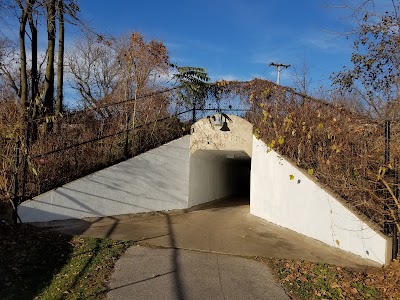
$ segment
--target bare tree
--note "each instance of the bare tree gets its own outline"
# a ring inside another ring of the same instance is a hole
[[[19,66],[17,72],[14,71],[10,63],[6,64],[2,63],[0,69],[7,79],[10,85],[20,97],[21,107],[22,111],[29,112],[29,118],[34,118],[40,114],[40,109],[44,108],[46,114],[53,114],[55,111],[54,107],[55,101],[54,93],[55,89],[55,76],[57,75],[57,87],[56,104],[57,112],[61,112],[63,105],[63,96],[64,72],[63,68],[64,62],[64,41],[65,21],[75,25],[85,26],[78,16],[79,8],[74,0],[5,0],[1,3],[1,8],[11,14],[15,13],[19,23],[19,32],[18,36],[19,42]],[[43,31],[47,34],[47,45],[46,54],[41,63],[38,50],[39,29],[45,20],[47,23],[47,30]],[[27,47],[26,40],[30,39],[30,58],[27,54]],[[17,81],[13,73],[17,73],[20,78]],[[7,37],[12,40],[16,37],[9,34]],[[42,72],[41,66],[45,63],[45,70]],[[55,43],[58,36],[58,49]],[[57,60],[55,58],[56,51],[58,51]],[[56,60],[57,62],[57,72],[55,70]],[[59,33],[57,37],[57,24]],[[12,22],[8,26],[13,26]],[[27,29],[29,24],[29,32]]]
[[[400,19],[398,13],[400,6],[400,2],[396,0],[376,2],[372,0],[367,0],[363,1],[356,1],[349,4],[346,2],[340,7],[348,9],[351,13],[351,16],[357,25],[354,31],[355,36],[354,49],[352,55],[352,60],[353,66],[337,73],[333,78],[335,84],[349,91],[356,90],[362,100],[361,105],[367,107],[371,116],[379,118],[388,118],[399,117],[400,113],[399,95],[400,91],[400,83],[399,79],[400,75]]]
[[[11,88],[16,97],[20,97],[20,70],[19,65],[20,63],[18,50],[9,39],[3,37],[0,41],[0,77],[2,84],[2,89]]]
[[[310,85],[312,81],[311,74],[311,66],[306,60],[304,56],[303,58],[299,64],[293,66],[294,73],[293,78],[293,83],[296,90],[301,93],[307,95],[310,91]]]
[[[120,69],[117,60],[117,55],[115,50],[110,42],[100,39],[97,35],[87,32],[84,36],[74,41],[66,57],[66,63],[68,71],[72,76],[70,83],[73,88],[78,91],[83,101],[85,106],[91,107],[95,107],[102,101],[110,97],[111,94],[114,93],[119,83],[119,79]]]
[[[38,17],[34,18],[34,14],[38,15],[38,11],[33,8],[34,3],[33,2],[28,13],[28,18],[29,26],[31,33],[31,70],[30,74],[31,78],[31,101],[33,108],[32,117],[35,118],[37,111],[37,97],[39,90],[39,85],[38,62],[38,37],[37,22],[37,18]]]
[[[59,31],[58,38],[58,49],[57,72],[57,89],[56,102],[55,111],[56,115],[60,114],[63,110],[63,99],[64,65],[64,41],[65,37],[64,28],[65,27],[64,20],[64,7],[63,0],[57,0],[58,24]]]
[[[20,59],[20,85],[21,83],[20,92],[20,100],[21,110],[25,113],[28,102],[28,83],[27,64],[27,60],[25,38],[25,29],[29,14],[32,12],[32,7],[34,0],[28,0],[24,3],[20,0],[15,0],[20,10],[19,23],[19,43],[20,51],[19,55]]]
[[[54,110],[54,63],[55,49],[56,27],[56,17],[55,0],[48,0],[46,4],[47,4],[47,33],[48,37],[47,54],[47,65],[45,73],[44,94],[44,98],[43,103],[46,109],[48,114],[52,113]]]

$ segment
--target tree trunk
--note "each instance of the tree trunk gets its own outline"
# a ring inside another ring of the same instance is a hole
[[[63,0],[58,0],[58,5],[57,5],[59,25],[58,46],[58,54],[57,77],[57,87],[56,104],[55,111],[57,115],[63,112],[63,86],[64,64],[64,13]]]
[[[30,106],[32,110],[31,113],[32,118],[35,118],[37,113],[37,106],[36,99],[38,92],[38,81],[39,83],[38,74],[38,66],[37,62],[38,58],[38,34],[36,26],[33,17],[33,13],[32,9],[34,4],[36,0],[29,0],[29,4],[30,4],[28,13],[28,17],[29,25],[31,33],[31,50],[32,54],[31,79],[31,104]]]
[[[55,37],[56,33],[55,26],[55,0],[48,0],[47,7],[48,16],[47,17],[47,31],[48,35],[47,60],[47,65],[45,75],[44,98],[44,105],[46,110],[46,114],[50,114],[54,113],[54,65],[55,43]]]
[[[28,88],[27,65],[26,53],[25,38],[25,29],[27,21],[27,8],[24,10],[21,6],[21,13],[19,33],[20,56],[20,73],[21,83],[20,93],[21,93],[20,97],[20,101],[21,109],[24,115],[26,114],[26,111],[28,99]],[[28,7],[30,4],[28,2]]]

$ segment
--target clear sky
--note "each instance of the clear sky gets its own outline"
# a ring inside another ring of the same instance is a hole
[[[312,88],[322,86],[329,87],[330,83],[329,76],[350,62],[352,42],[343,36],[331,32],[344,32],[349,29],[350,20],[343,18],[344,12],[328,6],[324,0],[205,0],[204,1],[184,0],[161,1],[157,0],[145,1],[111,0],[80,0],[82,15],[96,31],[117,35],[137,30],[150,39],[162,40],[169,50],[171,61],[180,65],[205,67],[213,80],[224,79],[248,80],[257,77],[276,81],[276,70],[267,65],[271,62],[290,64],[298,68],[305,62],[311,68]],[[292,79],[294,68],[283,71],[281,83],[289,86],[293,85]]]

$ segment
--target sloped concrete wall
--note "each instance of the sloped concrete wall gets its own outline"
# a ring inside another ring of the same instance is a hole
[[[37,222],[98,216],[105,216],[186,208],[188,207],[189,185],[189,147],[190,137],[186,136],[140,155],[72,182],[54,190],[50,191],[22,204],[19,208],[18,212],[23,222]]]
[[[371,223],[364,221],[305,174],[265,145],[262,141],[253,137],[253,150],[251,168],[251,186],[250,213],[268,221],[321,241],[331,246],[336,247],[382,264],[390,262],[391,240],[380,232]]]

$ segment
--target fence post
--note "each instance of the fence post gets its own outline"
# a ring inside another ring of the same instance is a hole
[[[194,124],[196,121],[196,105],[194,101],[193,105],[192,114],[192,123]]]
[[[129,131],[130,115],[130,111],[129,113],[127,109],[126,123],[125,126],[125,135],[124,152],[124,158],[127,159],[129,155]]]
[[[392,259],[397,259],[398,253],[398,232],[396,222],[394,222],[391,224],[392,242]]]
[[[21,185],[22,193],[21,198],[18,204],[26,200],[26,185],[28,170],[28,160],[30,144],[30,134],[31,136],[30,130],[31,122],[32,121],[28,120],[26,125],[25,136],[25,153],[23,156],[23,161],[22,180],[22,187]]]
[[[386,120],[385,123],[385,134],[384,132],[385,138],[385,148],[384,159],[385,165],[388,165],[390,161],[390,141],[391,137],[390,126],[390,120]]]
[[[398,207],[390,203],[385,205],[385,210],[389,210],[387,206],[391,206],[396,212],[394,217],[395,219],[391,221],[385,223],[385,227],[384,229],[386,233],[392,235],[392,259],[397,259],[399,249],[397,224],[399,220],[398,219]],[[384,132],[385,140],[384,163],[387,167],[390,163],[390,153],[391,131],[391,124],[390,120],[385,120],[385,128]],[[394,185],[394,194],[397,199],[399,198],[399,186],[398,188],[399,181],[399,177],[397,169],[399,160],[396,156],[393,163],[394,175],[395,184]],[[388,198],[388,191],[385,190],[385,198]]]
[[[399,158],[400,157],[396,156],[394,158],[393,169],[394,167],[394,178],[395,182],[394,187],[394,194],[397,200],[398,198],[399,200],[399,170],[398,172],[399,164]]]
[[[13,188],[12,203],[13,213],[12,217],[14,224],[17,224],[17,209],[19,200],[18,200],[19,180],[19,169],[20,149],[21,143],[19,139],[18,138],[15,144],[15,156],[14,177]]]
[[[399,222],[399,207],[395,206],[396,216],[396,220],[394,221],[392,233],[393,233],[392,240],[392,258],[396,260],[399,252],[399,239],[398,234],[397,225]],[[398,198],[399,200],[399,174],[398,170],[399,166],[399,157],[397,156],[395,157],[394,158],[394,181],[395,179],[394,188],[394,194],[397,200]]]
[[[390,122],[389,120],[385,120],[384,127],[384,164],[386,168],[389,163],[390,159]],[[392,232],[391,227],[389,219],[389,217],[385,213],[384,220],[385,218],[384,227],[384,233],[388,235]],[[390,204],[388,202],[387,204],[388,198],[388,192],[386,188],[385,188],[383,193],[384,201],[384,209],[386,213],[390,210],[389,209]]]

